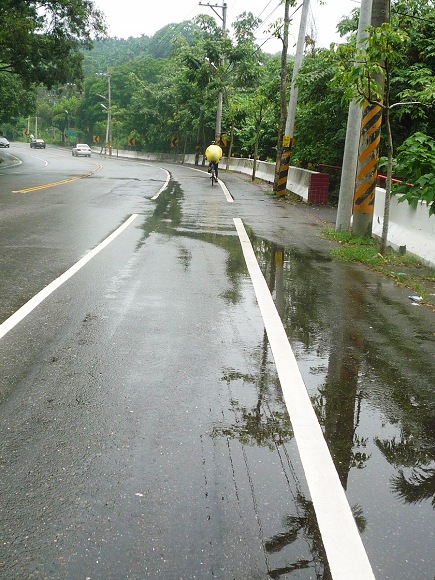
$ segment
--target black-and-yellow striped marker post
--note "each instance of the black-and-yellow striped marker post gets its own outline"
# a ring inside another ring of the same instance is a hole
[[[276,191],[276,195],[281,196],[285,195],[287,186],[288,173],[289,169],[290,158],[295,139],[289,135],[283,137],[283,146],[281,154],[280,162],[278,179]]]
[[[353,207],[353,212],[352,233],[355,235],[366,235],[371,236],[377,178],[378,172],[379,147],[382,118],[382,107],[379,105],[374,105],[366,102],[363,109],[361,133],[359,150],[357,174]]]
[[[283,148],[281,155],[277,187],[276,191],[276,195],[281,196],[285,195],[288,176],[289,163],[291,151],[289,148]]]

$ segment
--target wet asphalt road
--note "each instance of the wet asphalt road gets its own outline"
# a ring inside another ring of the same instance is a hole
[[[408,291],[358,267],[332,262],[320,228],[335,217],[332,209],[285,204],[242,176],[220,173],[235,202],[231,203],[197,168],[105,158],[77,159],[60,150],[33,151],[23,144],[11,147],[23,163],[0,171],[0,323],[5,321],[24,304],[69,269],[133,215],[138,215],[128,227],[0,339],[0,478],[0,576],[6,578],[136,579],[147,578],[331,578],[322,542],[264,326],[233,222],[235,216],[243,221],[289,338],[377,579],[434,579],[434,430],[434,314],[409,302]]]

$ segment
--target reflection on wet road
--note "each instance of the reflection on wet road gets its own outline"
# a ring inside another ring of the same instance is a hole
[[[254,287],[259,307],[263,317],[271,349],[277,369],[281,387],[286,403],[300,455],[326,553],[329,567],[334,578],[347,578],[351,569],[353,578],[368,580],[374,576],[343,489],[330,455],[322,432],[316,417],[304,383],[278,313],[273,303],[270,291],[262,274],[241,220],[236,219],[235,223],[242,245],[246,261]]]
[[[395,290],[392,283],[358,267],[333,263],[325,252],[300,249],[297,243],[282,245],[257,236],[251,231],[251,241],[291,343],[343,487],[346,491],[357,524],[369,553],[377,578],[432,578],[434,565],[433,550],[434,541],[433,516],[435,485],[435,429],[433,391],[434,363],[434,335],[415,310],[391,297]],[[260,367],[254,376],[242,377],[233,368],[225,375],[230,385],[241,381],[250,384],[257,397],[248,405],[241,404],[237,397],[230,396],[235,421],[212,431],[250,447],[271,446],[288,459],[287,449],[293,434],[284,406],[276,408],[276,400],[264,386],[278,380],[266,375],[275,373],[265,334]],[[179,235],[199,236],[228,250],[229,275],[234,285],[229,296],[234,303],[243,300],[240,284],[245,266],[238,256],[238,246],[229,245],[227,235],[206,230],[199,234],[178,216],[171,223]],[[291,544],[305,527],[302,506],[314,513],[307,493],[292,492],[298,515],[283,516],[289,528],[264,543],[275,553]],[[310,566],[306,560],[301,559],[298,564],[283,565],[281,573]],[[310,550],[319,545],[319,532],[308,525],[313,543]],[[319,577],[328,578],[330,571],[326,565]],[[322,548],[313,561],[322,561]],[[280,385],[274,384],[280,401]]]
[[[357,561],[350,561],[350,570],[338,572],[327,560],[327,539],[318,524],[318,510],[299,453],[296,421],[290,422],[277,363],[232,218],[241,219],[294,355],[376,579],[381,580],[433,579],[435,565],[433,527],[435,427],[433,402],[434,331],[419,307],[411,308],[391,282],[355,266],[332,262],[320,237],[310,208],[288,207],[236,176],[222,176],[235,202],[228,205],[220,189],[202,190],[201,174],[190,177],[188,168],[173,168],[175,178],[155,200],[143,203],[133,226],[60,289],[18,329],[16,342],[12,331],[3,340],[1,362],[4,382],[11,390],[3,395],[1,459],[3,483],[9,485],[0,513],[1,548],[0,571],[8,578],[36,577],[59,578],[288,578],[307,579],[357,578]],[[340,546],[328,547],[330,557],[340,558]],[[315,484],[328,494],[327,475]],[[333,497],[323,507],[334,513]]]

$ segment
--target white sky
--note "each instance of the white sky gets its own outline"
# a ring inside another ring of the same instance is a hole
[[[207,4],[219,7],[214,9],[221,16],[223,0],[206,0],[199,4],[199,0],[157,0],[155,5],[149,0],[145,4],[144,0],[94,0],[95,5],[105,13],[110,36],[119,38],[138,37],[143,34],[151,36],[165,25],[191,19],[200,14],[207,14],[216,18],[221,23],[212,9]],[[336,25],[342,16],[348,16],[354,7],[360,7],[360,0],[324,0],[324,5],[320,6],[320,0],[311,0],[310,13],[307,26],[307,34],[316,40],[316,47],[329,47],[330,42],[340,42],[340,38],[336,31]],[[244,12],[251,12],[262,19],[263,23],[256,32],[257,43],[262,44],[263,51],[274,53],[281,50],[281,43],[275,39],[268,40],[267,27],[278,19],[284,17],[284,5],[278,0],[225,0],[227,5],[227,28]],[[299,24],[301,8],[294,15],[290,28],[289,53],[296,43],[299,31]],[[295,8],[290,8],[290,16],[295,12]]]

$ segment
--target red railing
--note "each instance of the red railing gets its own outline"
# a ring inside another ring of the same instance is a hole
[[[319,164],[316,166],[320,169],[323,168],[327,168],[341,171],[342,167],[341,166],[337,166],[325,164]],[[404,183],[408,186],[412,186],[414,184],[409,183],[397,178],[392,178],[392,182],[397,183]],[[379,173],[377,177],[377,184],[380,185],[380,182],[386,180],[387,176]]]

